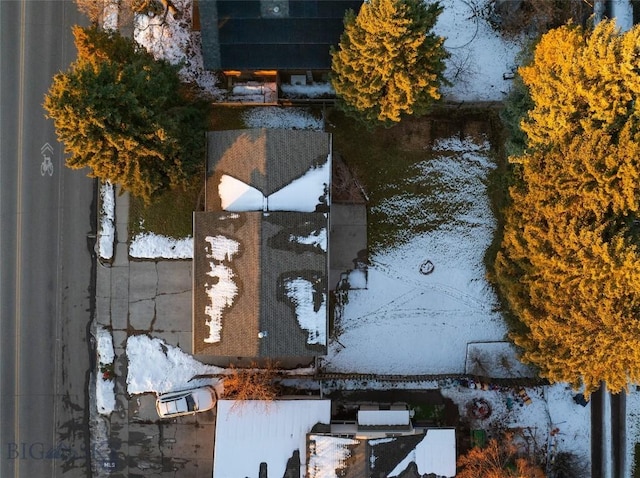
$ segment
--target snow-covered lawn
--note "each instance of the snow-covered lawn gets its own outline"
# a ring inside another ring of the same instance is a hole
[[[476,144],[471,140],[452,139],[436,143],[437,156],[418,165],[419,172],[413,180],[415,184],[428,180],[435,174],[441,183],[439,200],[445,210],[451,204],[452,219],[434,231],[409,238],[405,245],[390,248],[371,257],[367,290],[350,291],[340,322],[336,324],[339,334],[331,344],[323,365],[329,371],[409,375],[416,374],[452,374],[465,372],[466,347],[469,342],[500,341],[504,339],[506,330],[502,317],[497,310],[498,301],[486,278],[483,257],[492,239],[495,224],[486,193],[487,174],[495,167],[489,157],[489,143]],[[389,215],[400,216],[409,214],[415,199],[400,185],[396,185],[397,195],[372,207],[390,211]],[[434,270],[425,276],[420,266],[430,260]]]
[[[446,38],[444,46],[451,56],[446,63],[447,67],[445,75],[452,85],[442,89],[445,99],[453,101],[499,101],[505,98],[511,86],[511,80],[504,80],[504,73],[511,73],[516,64],[516,57],[523,44],[521,39],[506,39],[493,29],[480,13],[486,2],[482,0],[441,0],[440,4],[444,7],[433,32]]]

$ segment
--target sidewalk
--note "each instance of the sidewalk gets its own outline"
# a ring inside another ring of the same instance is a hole
[[[127,373],[126,343],[128,335],[147,334],[165,340],[168,344],[178,346],[187,353],[191,353],[191,261],[130,261],[128,253],[128,228],[129,196],[116,194],[115,210],[116,232],[115,254],[111,265],[98,264],[96,275],[96,325],[112,331],[115,356],[114,366],[116,407],[109,417],[98,416],[98,425],[92,429],[94,477],[166,476],[211,477],[213,461],[214,414],[207,413],[171,420],[159,420],[155,408],[155,395],[151,393],[128,398],[126,381]]]

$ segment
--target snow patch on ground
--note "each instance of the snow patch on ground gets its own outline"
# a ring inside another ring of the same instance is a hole
[[[113,256],[113,251],[115,239],[115,199],[114,188],[111,183],[107,182],[100,185],[100,229],[98,233],[98,245],[100,258],[107,260],[111,260]]]
[[[115,378],[113,374],[113,364],[115,356],[112,337],[110,332],[102,326],[98,326],[96,333],[96,350],[98,358],[98,375],[96,381],[96,399],[98,412],[103,415],[108,415],[114,411],[116,403],[115,400]]]
[[[176,239],[152,233],[141,233],[132,239],[129,248],[129,255],[134,258],[157,259],[155,258],[174,259],[193,259],[193,240],[191,237]]]
[[[319,130],[323,130],[323,120],[315,117],[306,108],[287,108],[268,106],[263,107],[257,107],[248,109],[243,112],[242,118],[247,128],[296,129]]]
[[[134,39],[157,59],[165,60],[174,65],[180,65],[180,76],[184,82],[197,84],[203,93],[212,97],[219,97],[223,91],[216,87],[217,78],[213,72],[205,70],[203,66],[202,49],[200,32],[192,30],[192,0],[172,0],[179,13],[177,19],[172,13],[168,13],[165,19],[163,15],[150,16],[145,14],[135,15],[134,34]]]
[[[128,362],[127,390],[130,395],[149,392],[164,393],[171,391],[193,388],[217,383],[217,378],[193,378],[199,375],[213,375],[223,372],[222,368],[203,364],[176,347],[167,344],[162,340],[144,335],[128,337],[126,351]]]
[[[511,81],[504,79],[503,74],[511,73],[516,64],[516,57],[523,45],[523,39],[508,40],[492,29],[488,22],[481,17],[480,12],[482,5],[479,0],[442,0],[441,5],[445,8],[435,24],[434,33],[446,38],[444,46],[451,56],[446,62],[445,76],[453,85],[442,88],[443,98],[453,101],[499,101],[505,98],[511,87]]]

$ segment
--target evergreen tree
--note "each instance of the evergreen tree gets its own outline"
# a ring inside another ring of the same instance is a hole
[[[444,62],[448,55],[443,46],[444,39],[433,34],[432,30],[442,9],[438,3],[428,4],[422,0],[372,0],[362,4],[357,16],[352,10],[345,13],[344,28],[338,49],[332,49],[332,74],[331,81],[339,99],[339,104],[344,111],[367,124],[372,125],[382,123],[389,126],[400,121],[403,116],[425,114],[440,96],[439,86],[446,81],[443,76],[445,67]]]
[[[640,379],[640,232],[636,220],[640,206],[640,135],[635,102],[640,92],[640,61],[634,53],[640,28],[621,35],[612,22],[602,22],[591,32],[569,25],[550,32],[542,38],[535,51],[533,64],[520,70],[535,106],[521,124],[529,142],[527,153],[510,159],[515,163],[515,185],[511,189],[511,204],[507,211],[503,243],[496,260],[496,273],[500,289],[524,328],[512,334],[516,344],[522,347],[524,360],[539,367],[542,376],[554,382],[562,381],[584,387],[587,396],[604,381],[611,392],[618,392]]]
[[[133,42],[115,33],[92,28],[74,27],[74,34],[79,56],[66,73],[57,74],[43,104],[47,113],[54,121],[57,134],[69,155],[66,164],[75,169],[89,167],[91,176],[110,181],[149,202],[154,194],[171,187],[181,185],[200,168],[204,160],[204,138],[205,110],[201,105],[188,102],[182,93],[176,67],[162,61],[157,61]]]

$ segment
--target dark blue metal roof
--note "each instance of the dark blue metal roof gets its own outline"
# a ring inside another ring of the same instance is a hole
[[[330,69],[331,63],[329,51],[332,45],[337,45],[343,29],[343,16],[348,9],[359,10],[363,0],[200,0],[199,5],[205,68],[214,70],[221,69]]]

